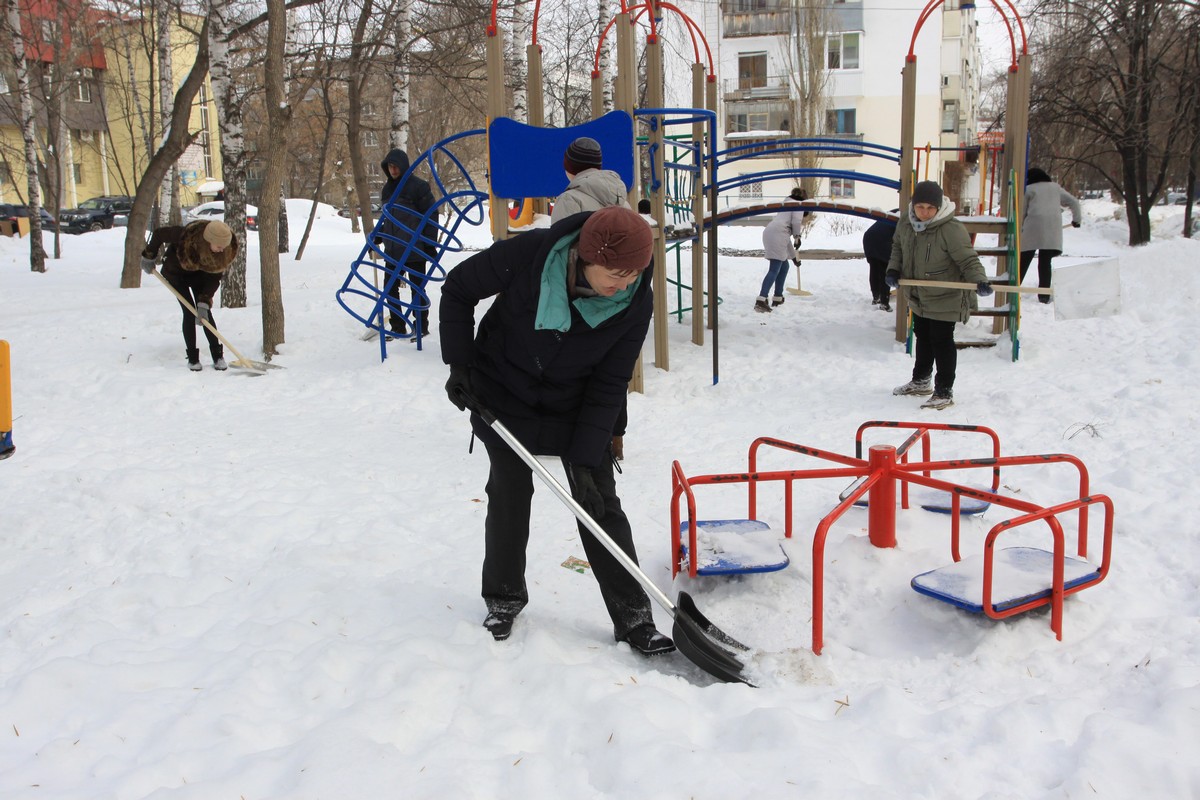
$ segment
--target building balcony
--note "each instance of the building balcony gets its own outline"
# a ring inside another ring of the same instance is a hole
[[[790,85],[784,77],[772,77],[766,79],[763,85],[751,86],[745,81],[730,79],[723,81],[723,98],[725,102],[733,102],[757,100],[789,98]]]

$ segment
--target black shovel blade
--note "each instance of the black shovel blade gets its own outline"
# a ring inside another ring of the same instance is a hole
[[[748,651],[750,648],[731,637],[715,625],[702,614],[689,594],[680,590],[677,597],[676,606],[699,625],[706,635],[720,642],[720,643],[741,651]]]
[[[705,628],[715,631],[730,642],[735,642],[722,633],[698,612],[688,596],[681,592],[675,615],[672,634],[678,651],[707,673],[725,682],[735,682],[755,686],[741,673],[745,665],[732,653],[716,641],[706,632]],[[692,616],[683,608],[684,598],[696,616]]]

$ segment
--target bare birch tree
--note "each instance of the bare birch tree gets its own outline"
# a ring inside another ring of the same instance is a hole
[[[33,272],[46,272],[46,255],[42,245],[40,214],[36,213],[40,203],[35,115],[32,98],[28,66],[25,56],[24,42],[21,33],[21,21],[18,0],[7,0],[4,18],[7,35],[12,44],[11,57],[17,79],[20,108],[20,116],[26,163],[27,188],[31,210],[30,267]]]

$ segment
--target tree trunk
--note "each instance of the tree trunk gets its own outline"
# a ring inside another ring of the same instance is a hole
[[[268,359],[277,354],[279,345],[285,342],[284,312],[282,298],[278,247],[270,244],[279,242],[280,190],[283,180],[289,124],[291,113],[284,90],[284,60],[287,26],[285,0],[267,0],[267,43],[264,66],[265,102],[268,120],[268,140],[274,144],[267,153],[259,211],[263,341],[263,353]]]
[[[168,0],[156,0],[154,7],[156,26],[156,52],[159,74],[159,103],[161,128],[165,130],[170,123],[169,111],[172,106],[173,78],[173,67],[170,28],[171,13]],[[169,225],[174,204],[174,181],[177,165],[173,162],[160,185],[158,225]]]
[[[395,47],[392,69],[392,89],[391,128],[389,137],[391,148],[407,151],[410,131],[410,43],[411,33],[410,10],[411,0],[400,0],[397,16],[394,41]]]
[[[141,284],[142,272],[139,265],[141,253],[145,246],[143,234],[147,230],[153,204],[163,178],[195,138],[188,131],[191,107],[206,77],[209,61],[208,39],[209,21],[206,17],[201,29],[194,63],[174,98],[170,126],[161,147],[151,158],[136,191],[129,217],[125,243],[125,257],[120,284],[121,288],[138,288]]]
[[[242,105],[231,77],[230,44],[233,28],[232,12],[226,0],[213,0],[210,16],[211,81],[217,108],[224,187],[225,220],[232,230],[236,239],[244,245],[247,240],[245,224],[246,216],[246,151],[241,109]],[[242,246],[222,281],[221,304],[227,308],[244,308],[247,303],[246,280],[246,247]]]
[[[348,82],[347,136],[356,204],[352,199],[349,204],[349,210],[356,223],[361,220],[361,228],[354,224],[353,233],[374,228],[365,166],[361,150],[361,125],[363,77],[368,67],[364,58],[364,41],[368,27],[374,24],[375,7],[372,0],[364,0],[360,13],[356,21],[347,66],[347,74],[352,77]]]
[[[30,206],[34,209],[38,208],[40,200],[38,174],[35,117],[33,107],[28,68],[25,56],[21,31],[21,18],[18,0],[7,0],[5,19],[6,33],[13,46],[11,57],[17,79],[20,102],[21,126],[26,162],[27,188]],[[30,257],[30,271],[44,273],[46,269],[45,260],[46,256],[42,242],[40,214],[31,214]]]

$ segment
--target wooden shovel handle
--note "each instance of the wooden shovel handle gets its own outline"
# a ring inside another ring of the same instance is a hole
[[[899,283],[903,286],[917,286],[958,289],[973,291],[977,289],[975,284],[962,282],[936,281],[912,279],[901,279]],[[998,293],[1021,293],[1053,295],[1053,289],[1049,288],[1014,286],[1004,284],[992,284],[993,290]]]
[[[160,272],[154,269],[153,273],[165,287],[169,289],[179,302],[225,345],[236,356],[236,362],[250,369],[257,369],[255,363],[245,358],[219,331],[216,327],[209,322],[207,318],[200,315],[194,305],[170,284]]]

